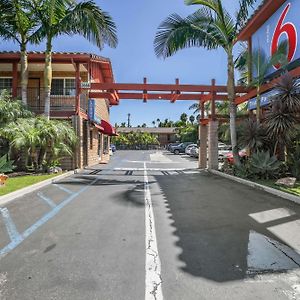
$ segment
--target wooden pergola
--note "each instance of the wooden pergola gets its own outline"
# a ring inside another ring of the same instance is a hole
[[[211,118],[216,119],[216,110],[215,101],[228,101],[227,87],[223,85],[216,85],[216,80],[212,78],[211,85],[196,85],[180,84],[178,79],[175,80],[175,84],[151,84],[147,82],[147,78],[144,78],[143,83],[92,83],[89,89],[90,90],[89,95],[90,98],[104,98],[108,99],[111,105],[119,105],[120,100],[142,100],[145,104],[147,101],[156,100],[158,101],[163,100],[173,102],[186,100],[191,101],[198,101],[202,108],[204,108],[204,103],[210,100],[212,104],[211,111]],[[237,86],[236,88],[236,92],[239,97],[245,95],[248,91],[245,87]],[[200,119],[204,119],[204,115],[202,115]],[[205,109],[201,109],[202,113]]]

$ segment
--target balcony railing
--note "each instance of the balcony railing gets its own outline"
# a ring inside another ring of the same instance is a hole
[[[58,91],[51,93],[50,102],[50,113],[65,112],[69,112],[67,113],[74,112],[75,114],[76,108],[76,89],[72,89],[68,88],[69,89],[61,89]],[[30,110],[38,114],[44,113],[45,104],[45,100],[46,92],[44,88],[27,88],[27,103]],[[80,108],[82,112],[87,112],[88,102],[88,94],[80,94]],[[17,93],[17,97],[21,100],[21,88],[18,88]]]
[[[60,113],[61,116],[65,112],[69,114],[71,113],[75,113],[76,109],[76,89],[61,89],[60,91],[55,93],[55,96],[52,92],[50,100],[50,113]],[[37,114],[43,113],[45,108],[45,88],[27,88],[27,103],[30,110]],[[80,111],[87,114],[88,110],[88,91],[84,89],[80,95]],[[21,88],[17,88],[17,98],[21,100]],[[12,89],[5,89],[9,94],[12,94]],[[0,95],[3,90],[3,89],[0,89]]]
[[[75,111],[76,100],[75,96],[67,94],[67,91],[69,94],[70,89],[66,90],[59,91],[63,95],[51,95],[50,102],[50,112],[55,111]],[[27,102],[28,106],[33,112],[38,113],[43,113],[45,106],[45,99],[46,93],[45,89],[41,88],[27,88]],[[18,92],[18,98],[21,98],[21,90],[19,87]],[[73,94],[75,95],[75,90]]]

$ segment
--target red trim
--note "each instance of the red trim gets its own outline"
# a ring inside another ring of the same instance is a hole
[[[252,89],[246,94],[235,99],[235,103],[238,105],[247,101],[257,96],[257,91],[256,89]],[[273,88],[277,84],[281,77],[277,77],[270,82],[265,84],[260,88],[260,92],[262,93],[267,91]],[[298,67],[288,72],[292,77],[299,77],[300,75],[300,67]]]
[[[247,24],[239,34],[237,38],[237,40],[244,41],[248,40],[272,15],[277,11],[286,0],[267,0]]]
[[[98,129],[98,130],[102,132],[104,129],[103,127],[95,123],[92,123],[94,127]]]
[[[116,136],[117,134],[115,128],[108,122],[104,120],[101,120],[101,125],[103,128],[103,129],[102,133],[106,134],[110,136]]]

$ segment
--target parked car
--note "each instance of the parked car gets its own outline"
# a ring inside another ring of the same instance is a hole
[[[191,150],[189,156],[190,154],[190,157],[198,158],[199,156],[199,148],[197,147],[193,147]]]
[[[171,148],[171,152],[177,155],[181,153],[185,153],[185,150],[188,145],[192,144],[192,142],[185,142],[183,143],[182,143],[177,146],[172,146]]]
[[[226,155],[230,153],[231,151],[232,153],[232,146],[224,144],[225,143],[219,143],[218,146],[218,158],[221,162],[222,161],[225,159]]]
[[[116,152],[116,146],[113,144],[110,145],[112,152]]]
[[[197,147],[197,144],[191,144],[187,146],[185,150],[185,152],[188,156],[190,153],[191,149]]]
[[[167,150],[170,151],[171,151],[171,148],[175,146],[177,146],[181,143],[177,142],[179,143],[171,143],[167,145]]]

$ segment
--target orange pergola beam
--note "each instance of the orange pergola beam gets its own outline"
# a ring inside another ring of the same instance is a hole
[[[178,84],[180,85],[174,84],[147,84],[141,83],[142,84],[119,83],[91,83],[91,90],[106,90],[129,91],[147,91],[168,92],[172,91],[189,92],[199,93],[204,92],[211,92],[213,88],[213,92],[227,93],[227,86],[216,85],[213,87],[210,85],[192,85]],[[239,86],[235,88],[237,93],[247,93],[247,88]]]
[[[146,100],[168,100],[172,102],[174,102],[174,97],[176,96],[176,100],[199,100],[204,102],[212,100],[211,99],[211,95],[209,94],[175,94],[175,95],[171,93],[168,94],[164,93],[146,93],[148,94],[140,93],[118,93],[118,99],[121,100],[144,100],[144,99],[146,95]],[[118,102],[115,98],[113,93],[103,92],[96,92],[94,91],[89,93],[90,98],[105,98],[115,101],[113,102]],[[216,100],[220,100],[224,101],[228,100],[228,99],[227,95],[221,95],[217,94],[214,96]]]

